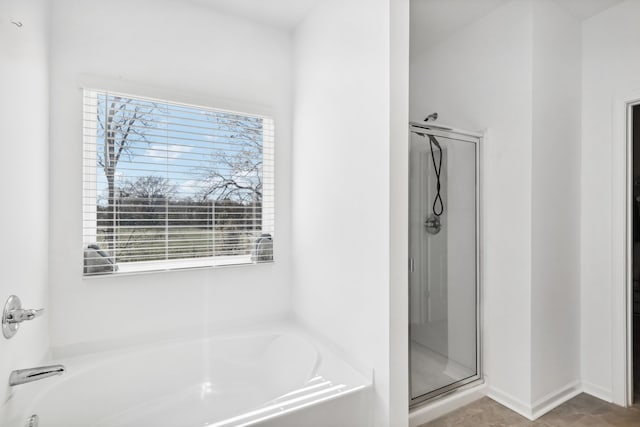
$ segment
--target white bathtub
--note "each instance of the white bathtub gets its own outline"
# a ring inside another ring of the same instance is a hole
[[[4,422],[0,425],[8,427],[23,427],[29,415],[38,414],[42,427],[207,427],[270,425],[301,425],[316,426],[361,424],[364,414],[354,419],[352,411],[366,411],[366,404],[349,409],[354,395],[366,393],[370,380],[333,355],[325,346],[294,327],[278,327],[209,338],[150,345],[142,348],[97,353],[50,361],[66,365],[68,371],[62,376],[14,387],[14,394],[3,410]],[[342,404],[342,409],[313,411],[313,407],[328,402]],[[322,413],[323,419],[314,419]]]

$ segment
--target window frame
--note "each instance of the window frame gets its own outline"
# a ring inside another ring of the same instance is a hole
[[[232,108],[226,108],[229,102],[220,102],[221,106],[212,106],[205,103],[186,101],[170,94],[159,97],[139,94],[140,90],[115,90],[107,89],[108,85],[84,85],[80,87],[82,94],[82,124],[83,134],[81,143],[83,156],[82,188],[82,227],[83,251],[90,244],[97,243],[91,236],[97,236],[98,225],[97,206],[98,194],[97,181],[88,178],[96,176],[98,137],[86,135],[87,122],[91,122],[98,112],[98,102],[88,108],[84,102],[87,92],[101,93],[109,95],[117,95],[139,100],[153,101],[167,105],[172,105],[249,117],[258,117],[263,119],[263,154],[262,179],[263,183],[262,200],[263,206],[261,215],[262,219],[261,234],[269,234],[273,240],[276,234],[275,178],[276,172],[275,148],[276,144],[276,120],[273,113],[262,109],[239,107],[236,102]],[[82,265],[84,278],[99,278],[135,274],[142,274],[197,269],[228,267],[240,267],[276,263],[276,245],[273,241],[270,261],[257,261],[253,259],[252,254],[208,256],[118,263],[118,269],[104,274],[88,274],[83,270],[86,266],[84,256]],[[264,162],[265,147],[270,149],[272,158],[267,167]],[[272,209],[263,209],[266,203],[273,205]],[[88,204],[88,199],[94,201]],[[87,212],[87,206],[92,208]],[[94,232],[86,233],[88,229]],[[268,180],[271,184],[267,185]]]

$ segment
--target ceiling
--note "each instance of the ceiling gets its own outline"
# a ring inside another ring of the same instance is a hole
[[[421,49],[429,47],[447,37],[459,29],[464,27],[479,19],[511,0],[411,0],[411,31],[412,41],[418,40]],[[270,26],[292,30],[304,17],[318,0],[188,0],[192,2],[213,8],[224,13],[241,17]],[[625,0],[553,0],[580,20],[588,18],[608,8],[620,3]]]
[[[586,19],[622,2],[623,0],[555,0],[556,3],[565,8],[576,17],[582,20]]]
[[[411,0],[411,52],[414,53],[423,51],[445,39],[460,29],[483,17],[495,9],[509,2],[511,0]],[[583,20],[595,15],[625,0],[553,0],[578,19]]]
[[[481,18],[511,0],[411,0],[411,36],[412,52],[419,52],[436,44],[462,28]],[[318,0],[188,0],[194,3],[210,7],[227,14],[238,16],[267,25],[290,30],[294,28],[304,17]],[[558,4],[580,20],[586,19],[625,0],[553,0]]]
[[[299,23],[318,0],[190,0],[191,2],[196,3],[210,7],[227,14],[243,17],[247,19],[274,27],[286,29],[292,29]]]
[[[456,32],[456,31],[469,25],[510,0],[411,0],[410,26],[411,54],[421,52],[437,44]]]

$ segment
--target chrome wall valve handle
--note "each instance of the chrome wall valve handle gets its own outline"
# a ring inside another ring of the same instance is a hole
[[[20,299],[16,295],[11,295],[5,304],[2,316],[2,329],[4,337],[8,339],[17,333],[20,323],[29,320],[31,320],[42,315],[45,309],[23,309]]]
[[[27,320],[31,320],[42,315],[44,311],[44,308],[40,309],[18,309],[11,311],[7,314],[7,323],[20,323]]]

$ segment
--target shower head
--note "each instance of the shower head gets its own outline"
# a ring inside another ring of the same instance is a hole
[[[433,113],[427,116],[424,120],[426,122],[430,120],[437,120],[438,118],[438,113],[436,112]]]

